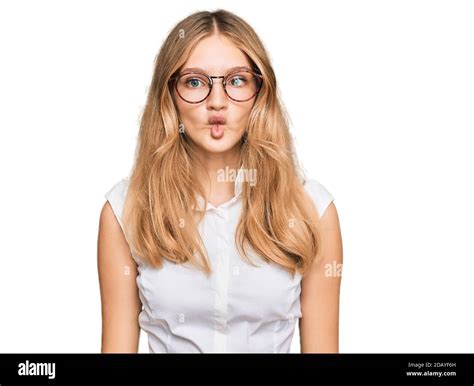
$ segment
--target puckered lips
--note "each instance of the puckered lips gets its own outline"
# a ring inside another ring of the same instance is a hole
[[[221,115],[214,115],[209,118],[209,124],[211,127],[211,131],[210,129],[211,136],[215,139],[219,139],[223,137],[224,133],[224,126],[226,121],[224,117]]]

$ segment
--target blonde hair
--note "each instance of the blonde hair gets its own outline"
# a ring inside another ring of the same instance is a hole
[[[277,94],[277,82],[265,48],[253,29],[241,18],[230,12],[221,9],[214,12],[201,11],[190,15],[178,23],[169,34],[155,59],[154,73],[141,119],[137,147],[124,208],[124,228],[132,253],[153,267],[162,267],[163,259],[179,264],[188,262],[209,276],[212,272],[207,252],[197,227],[196,218],[201,221],[204,211],[196,216],[193,208],[198,206],[196,192],[207,201],[207,195],[197,177],[198,158],[192,145],[178,130],[179,118],[169,81],[184,65],[192,50],[200,40],[214,34],[220,34],[227,38],[246,55],[255,70],[263,76],[263,84],[249,115],[247,131],[240,145],[241,164],[247,168],[257,170],[258,182],[254,187],[244,182],[242,192],[242,212],[235,237],[238,250],[248,263],[253,264],[246,252],[247,244],[267,263],[272,260],[294,275],[298,270],[304,275],[320,251],[320,237],[318,231],[319,218],[316,207],[304,189],[302,176],[298,167],[286,114]]]

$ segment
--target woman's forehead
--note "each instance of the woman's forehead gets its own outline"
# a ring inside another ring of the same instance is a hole
[[[248,67],[250,70],[250,64],[246,55],[228,39],[220,36],[213,35],[200,41],[192,50],[187,61],[183,67],[186,68],[200,69],[201,71],[213,73],[227,72],[231,70],[235,67]]]
[[[237,71],[242,70],[252,70],[249,65],[244,64],[244,65],[231,66],[227,66],[223,67],[219,70],[217,69],[213,70],[212,67],[214,66],[193,67],[189,67],[187,66],[182,69],[182,72],[202,72],[212,74],[220,72],[221,73],[225,73]]]

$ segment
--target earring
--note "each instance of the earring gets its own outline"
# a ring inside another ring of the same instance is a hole
[[[184,129],[184,125],[185,124],[181,123],[179,125],[179,130],[178,130],[180,134],[184,134],[185,130]]]

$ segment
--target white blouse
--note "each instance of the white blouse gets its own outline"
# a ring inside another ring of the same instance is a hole
[[[150,353],[209,353],[213,352],[256,353],[289,353],[296,322],[302,315],[300,304],[301,274],[296,272],[294,280],[289,273],[275,263],[257,259],[249,248],[249,257],[261,267],[252,267],[239,255],[234,239],[241,208],[242,177],[239,169],[238,177],[235,181],[233,198],[215,208],[210,202],[205,215],[198,228],[207,250],[213,269],[212,275],[207,279],[204,273],[185,264],[179,265],[165,260],[162,269],[152,267],[144,263],[136,256],[132,255],[138,266],[137,284],[143,308],[139,315],[139,326],[147,333]],[[309,178],[304,185],[321,216],[334,198],[318,181]],[[105,195],[122,227],[122,211],[129,180],[125,178],[115,184]],[[204,200],[198,196],[199,210],[204,210]]]

